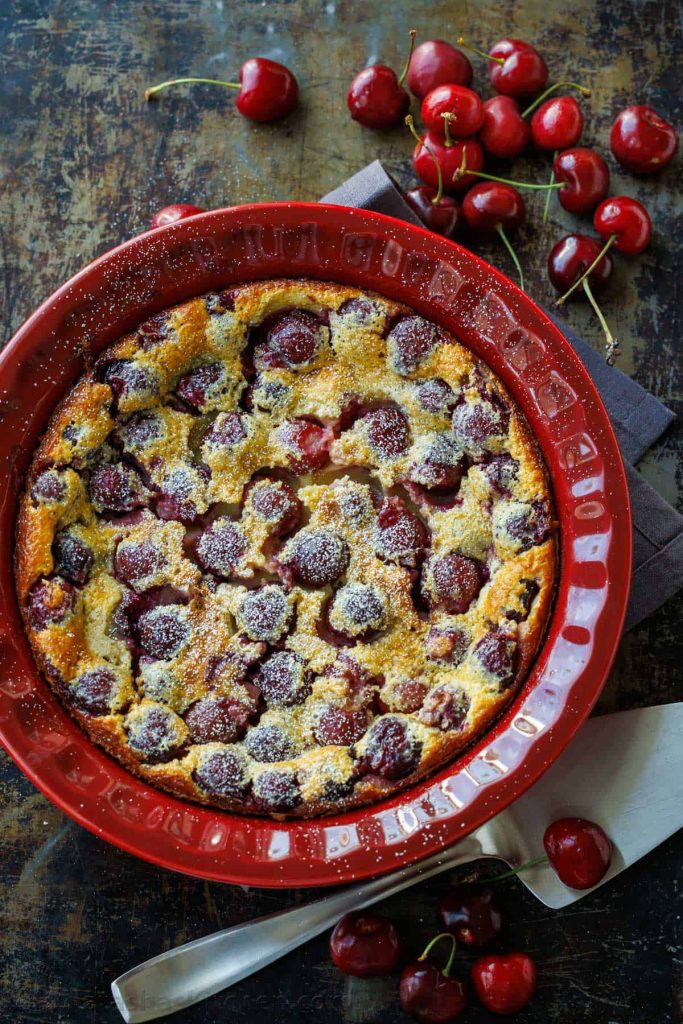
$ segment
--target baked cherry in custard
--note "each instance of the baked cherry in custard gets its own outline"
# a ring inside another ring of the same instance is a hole
[[[60,405],[34,457],[21,507],[17,536],[16,586],[31,647],[50,684],[90,737],[133,773],[180,798],[240,813],[281,817],[327,814],[384,799],[447,762],[487,728],[522,683],[541,641],[553,594],[556,554],[550,491],[542,461],[521,412],[495,375],[437,323],[396,302],[354,288],[309,280],[277,280],[230,286],[153,316],[102,354]]]

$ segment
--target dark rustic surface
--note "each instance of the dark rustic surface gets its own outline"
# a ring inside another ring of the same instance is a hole
[[[358,128],[346,115],[344,96],[351,73],[376,59],[398,65],[409,27],[415,25],[421,38],[467,36],[483,45],[507,34],[535,41],[547,56],[554,80],[570,76],[594,87],[584,138],[606,149],[608,126],[615,112],[629,101],[647,102],[681,124],[675,56],[681,49],[675,0],[631,3],[624,0],[474,3],[283,0],[279,3],[171,0],[160,4],[95,0],[5,0],[0,6],[3,64],[0,92],[5,139],[2,174],[3,337],[8,337],[47,294],[91,258],[145,227],[155,208],[182,199],[208,207],[252,200],[315,198],[379,154],[402,181],[408,182],[410,143],[400,131],[377,135]],[[200,882],[155,869],[99,841],[69,821],[36,792],[5,755],[0,755],[0,825],[3,883],[0,899],[0,1020],[8,1023],[96,1024],[120,1020],[110,1000],[109,982],[117,973],[162,950],[211,930],[301,901],[305,893],[258,892]],[[545,910],[515,881],[503,883],[510,920],[505,945],[528,949],[541,969],[538,996],[518,1020],[558,1024],[662,1024],[683,1019],[677,875],[683,846],[674,838],[612,884],[560,914]],[[675,277],[683,224],[674,200],[680,161],[655,179],[636,182],[617,171],[611,160],[614,192],[637,194],[654,214],[656,238],[643,259],[620,260],[604,306],[624,349],[621,367],[674,408],[680,407],[680,278]],[[324,937],[236,988],[172,1019],[180,1024],[207,1024],[225,1020],[285,1024],[338,1020],[387,1024],[401,1019],[393,983],[348,983],[329,965]],[[680,698],[680,600],[671,602],[625,638],[599,707],[604,711]],[[229,93],[200,87],[168,94],[149,107],[141,99],[145,87],[176,73],[233,77],[243,58],[258,52],[294,66],[304,91],[301,108],[283,124],[255,127],[238,117]],[[541,200],[531,199],[529,224],[518,240],[531,294],[544,302],[551,298],[544,270],[548,246],[574,221],[555,206],[550,225],[540,225]],[[434,931],[434,907],[449,881],[441,877],[387,903],[415,952]],[[680,501],[677,470],[681,431],[674,428],[643,462],[642,471],[669,501]],[[567,312],[572,324],[599,346],[600,330],[581,305]],[[542,159],[518,161],[515,170],[540,180],[548,173]],[[488,257],[509,270],[506,255],[491,248]],[[492,1019],[474,1007],[466,1017],[474,1023]],[[475,64],[476,82],[483,84],[482,64]]]

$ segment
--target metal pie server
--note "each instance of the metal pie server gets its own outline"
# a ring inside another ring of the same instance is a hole
[[[441,872],[481,858],[498,858],[516,867],[543,854],[542,839],[547,824],[565,815],[585,816],[602,824],[615,846],[611,866],[600,886],[650,851],[683,826],[683,703],[676,704],[626,711],[589,720],[563,754],[530,790],[476,832],[440,853],[379,878],[354,885],[312,903],[222,930],[156,956],[115,979],[111,987],[117,1007],[128,1024],[152,1020],[187,1007],[247,977],[334,925],[344,913],[370,905]],[[567,889],[546,864],[521,873],[520,880],[547,906],[559,909],[576,901],[587,893]]]

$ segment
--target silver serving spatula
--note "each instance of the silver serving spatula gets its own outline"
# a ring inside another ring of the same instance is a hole
[[[553,820],[567,815],[586,817],[601,824],[615,845],[611,867],[599,885],[606,883],[683,826],[683,703],[626,711],[589,720],[559,759],[529,791],[480,829],[448,849],[394,873],[354,885],[312,903],[222,930],[161,954],[123,974],[112,983],[113,996],[124,1020],[130,1024],[152,1020],[187,1007],[245,978],[334,925],[344,913],[370,905],[438,873],[481,858],[498,858],[515,867],[541,856],[543,831]],[[561,909],[587,894],[566,888],[547,864],[521,873],[520,880],[547,906]]]

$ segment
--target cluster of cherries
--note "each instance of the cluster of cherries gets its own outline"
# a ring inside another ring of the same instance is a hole
[[[547,262],[550,281],[561,294],[559,305],[581,287],[597,313],[606,335],[608,361],[613,362],[618,349],[592,293],[607,282],[612,272],[611,247],[629,256],[641,253],[649,243],[652,227],[646,208],[631,196],[608,197],[610,176],[607,163],[595,149],[579,146],[584,120],[580,104],[570,95],[552,95],[562,88],[574,88],[586,97],[590,90],[572,82],[560,82],[547,88],[548,67],[534,46],[517,39],[502,39],[485,54],[460,39],[458,44],[488,60],[490,82],[497,95],[485,101],[471,88],[473,69],[464,53],[442,40],[425,41],[412,52],[415,33],[411,31],[411,53],[401,76],[382,64],[363,69],[352,81],[347,98],[352,117],[370,128],[388,128],[405,120],[416,140],[412,158],[413,169],[422,183],[405,194],[406,201],[429,229],[453,239],[464,226],[479,237],[500,236],[516,265],[521,287],[525,286],[521,267],[505,233],[522,225],[526,208],[519,188],[547,191],[544,216],[547,220],[550,195],[555,191],[563,208],[575,214],[593,214],[593,223],[604,244],[585,234],[573,233],[557,241]],[[637,104],[620,112],[612,127],[610,138],[612,152],[622,166],[638,175],[654,172],[670,163],[679,141],[674,128],[649,107]],[[483,172],[485,156],[512,160],[529,145],[555,154],[548,184],[517,182]],[[408,112],[411,100],[404,83],[421,102],[421,117],[427,131],[419,135]],[[518,101],[537,97],[522,111]]]
[[[346,99],[353,119],[372,129],[390,128],[405,120],[416,140],[411,162],[422,184],[409,191],[404,198],[429,229],[453,239],[465,225],[476,237],[500,236],[516,266],[522,288],[525,284],[521,267],[506,234],[523,224],[526,210],[519,189],[546,190],[545,221],[553,191],[564,209],[575,214],[593,214],[593,225],[603,244],[585,233],[572,233],[560,239],[549,254],[548,271],[551,282],[560,295],[558,306],[580,289],[591,303],[605,332],[608,362],[613,362],[619,350],[593,294],[609,280],[614,266],[608,251],[612,248],[631,257],[645,250],[651,238],[651,220],[643,204],[628,196],[608,197],[610,178],[608,164],[595,149],[578,145],[585,118],[575,97],[552,94],[569,87],[588,97],[590,90],[574,82],[559,82],[547,88],[548,66],[533,45],[511,37],[498,41],[486,54],[459,38],[458,44],[486,59],[494,96],[484,101],[471,87],[474,72],[468,58],[445,40],[429,40],[414,49],[415,31],[411,30],[410,53],[401,74],[380,63],[365,68],[353,78]],[[259,123],[283,118],[298,104],[298,81],[287,67],[259,56],[245,61],[236,82],[194,77],[168,80],[145,91],[147,100],[174,84],[203,83],[238,90],[237,109],[246,117]],[[640,175],[658,171],[670,162],[679,143],[675,129],[648,105],[634,105],[622,110],[609,133],[612,152],[623,168]],[[545,184],[513,181],[483,172],[485,155],[499,159],[516,158],[529,144],[554,154],[550,181]],[[202,211],[199,207],[183,204],[161,210],[151,225],[155,227]],[[410,96],[404,83],[420,101],[425,133],[419,135],[409,114]],[[518,101],[532,100],[522,111]]]
[[[399,986],[399,996],[402,1008],[415,1019],[426,1024],[444,1024],[457,1018],[467,1006],[468,993],[465,981],[451,975],[458,943],[470,951],[480,952],[498,939],[503,926],[503,914],[491,883],[541,863],[536,862],[482,883],[464,883],[448,891],[440,901],[439,916],[442,931],[430,941],[420,956],[402,969]],[[389,974],[397,968],[401,959],[401,948],[395,925],[385,917],[360,911],[348,914],[338,922],[330,938],[330,957],[341,972],[361,978]],[[611,862],[611,843],[600,825],[581,818],[562,818],[546,829],[543,841],[548,860],[564,884],[580,891],[599,884]],[[480,1002],[491,1012],[506,1015],[522,1009],[532,998],[536,985],[536,965],[528,953],[480,954],[470,968],[471,984]],[[429,954],[442,939],[450,942],[450,951],[445,967],[441,968]]]

